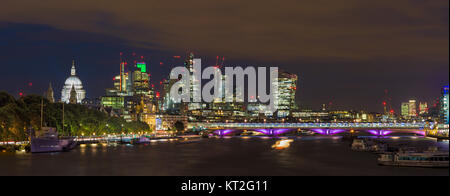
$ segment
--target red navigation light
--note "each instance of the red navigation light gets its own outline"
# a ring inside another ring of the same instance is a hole
[[[161,67],[163,64],[163,62],[160,62]]]
[[[160,93],[158,92],[156,92],[156,97],[159,98],[160,97]]]
[[[391,110],[390,113],[393,114],[395,113],[394,110]]]
[[[34,83],[30,82],[27,84],[31,87],[33,84]]]
[[[115,81],[115,77],[114,76],[113,81]]]
[[[386,102],[381,103],[385,106],[386,106]]]
[[[154,84],[151,84],[151,87],[154,88]]]
[[[21,92],[20,91],[19,96],[23,96],[23,93]]]
[[[174,58],[178,59],[182,57],[178,56],[173,56],[173,58]]]
[[[141,56],[141,60],[142,59],[145,57]]]

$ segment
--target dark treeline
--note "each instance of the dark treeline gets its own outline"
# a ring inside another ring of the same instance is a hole
[[[39,130],[41,125],[41,103],[43,100],[43,126],[56,127],[58,131],[61,135],[85,136],[96,135],[100,135],[112,133],[128,133],[147,132],[151,131],[146,123],[140,122],[133,122],[127,123],[123,118],[113,117],[97,110],[88,108],[82,105],[68,104],[64,104],[64,132],[62,128],[63,125],[62,120],[63,114],[62,110],[63,106],[62,103],[51,103],[46,99],[40,96],[34,95],[25,96],[17,99],[5,92],[0,92],[0,141],[22,141],[28,139],[28,130],[31,128],[35,130]]]

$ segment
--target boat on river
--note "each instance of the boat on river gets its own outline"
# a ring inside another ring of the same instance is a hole
[[[379,142],[372,140],[354,139],[351,146],[351,149],[355,151],[365,151],[377,153],[386,151],[388,147],[385,143]]]
[[[36,131],[32,129],[29,131],[30,135],[30,151],[33,153],[41,153],[60,152],[67,151],[71,150],[76,147],[77,143],[74,137],[67,136],[65,137],[59,136],[58,132],[57,132],[56,128],[52,127],[43,127],[43,116],[44,104],[42,98],[41,103],[41,123],[40,130]],[[64,122],[64,104],[63,102],[62,107],[62,122]],[[64,123],[63,124],[62,128],[64,127]],[[62,130],[64,133],[64,128]]]
[[[151,141],[148,137],[144,136],[142,136],[140,137],[132,140],[133,145],[134,144],[146,144],[151,142]]]
[[[391,166],[410,167],[421,167],[442,168],[449,168],[449,152],[431,151],[418,152],[406,151],[400,151],[398,152],[383,153],[379,155],[378,162],[379,165]]]
[[[43,127],[42,129],[37,132],[33,132],[31,135],[30,142],[30,149],[32,153],[37,153],[60,152],[67,151],[71,150],[76,147],[77,143],[74,139],[73,137],[59,137],[57,132],[55,128],[49,127]]]

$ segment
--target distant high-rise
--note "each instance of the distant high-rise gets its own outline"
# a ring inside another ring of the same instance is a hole
[[[135,69],[130,73],[131,79],[131,83],[133,94],[134,95],[143,95],[150,99],[154,99],[154,94],[152,88],[151,90],[149,82],[150,80],[150,76],[148,72],[147,74],[147,69],[146,64],[145,62],[141,60],[136,62]]]
[[[200,88],[196,85],[194,85],[197,81],[201,80],[200,78],[196,78],[196,74],[194,72],[194,54],[195,53],[191,52],[187,55],[187,57],[184,64],[185,66],[189,71],[190,77],[190,98],[191,102],[187,103],[182,103],[180,107],[187,108],[188,115],[191,120],[197,120],[201,117],[202,109],[204,109],[203,105],[201,103],[195,102],[194,101],[194,96],[195,96],[197,92],[201,92],[201,89],[197,89]]]
[[[82,82],[81,81],[76,75],[75,63],[73,60],[72,64],[71,73],[70,77],[67,78],[65,82],[65,84],[62,90],[62,92],[61,101],[64,102],[69,103],[70,101],[70,94],[73,86],[75,93],[76,91],[76,97],[77,103],[81,103],[84,98],[85,100],[86,92],[83,88]]]
[[[402,102],[401,107],[401,116],[404,118],[408,118],[409,116],[409,102]]]
[[[298,77],[296,74],[286,73],[288,72],[279,71],[278,78],[278,95],[274,95],[278,97],[278,108],[277,117],[279,117],[283,118],[289,116],[289,115],[291,111],[296,109],[296,99],[295,101],[297,86]]]
[[[419,114],[422,115],[428,113],[428,104],[425,102],[420,102],[419,105]]]
[[[54,96],[54,94],[51,83],[49,83],[49,87],[46,93],[46,98],[52,103],[56,102],[55,101]]]
[[[440,99],[440,104],[441,106],[440,111],[441,121],[446,124],[449,124],[449,86],[447,85],[442,88],[442,95]]]
[[[413,99],[409,100],[409,115],[410,117],[414,117],[417,116],[417,101]]]

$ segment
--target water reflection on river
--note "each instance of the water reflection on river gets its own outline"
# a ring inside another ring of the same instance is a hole
[[[153,142],[147,145],[88,145],[80,146],[71,152],[47,154],[38,154],[18,153],[14,154],[0,153],[0,175],[224,175],[228,176],[233,175],[449,175],[449,169],[411,168],[405,168],[378,166],[376,162],[376,155],[365,152],[354,152],[349,149],[349,142],[343,141],[338,137],[316,137],[294,137],[288,148],[282,149],[275,149],[271,147],[281,138],[259,137],[232,137],[170,141],[161,141]],[[424,146],[437,145],[448,152],[448,142],[438,142],[427,138],[397,137],[388,139],[389,142],[398,144],[403,143],[412,146]]]

